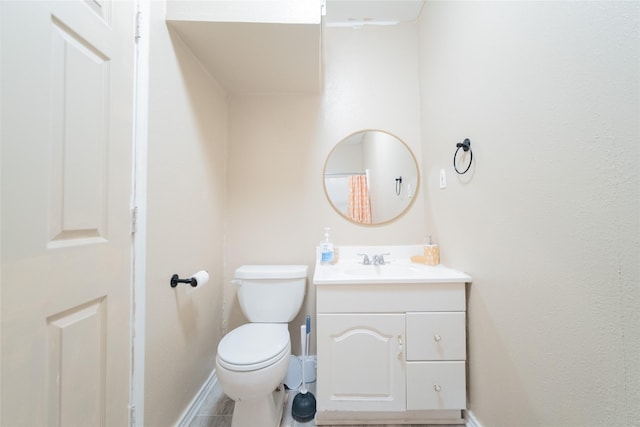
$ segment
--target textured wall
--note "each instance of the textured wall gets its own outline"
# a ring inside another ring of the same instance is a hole
[[[423,144],[428,224],[440,242],[443,262],[473,274],[469,303],[470,409],[483,426],[638,426],[640,330],[638,277],[640,265],[640,182],[637,163],[640,159],[639,102],[640,51],[638,2],[427,2],[419,24]],[[451,164],[456,143],[467,137],[472,141],[475,162],[468,175],[456,177]],[[448,173],[448,188],[438,189],[438,172],[443,167]]]
[[[204,70],[177,36],[169,31],[165,23],[162,2],[151,2],[148,170],[148,199],[146,325],[145,426],[166,426],[172,424],[186,408],[214,368],[216,346],[221,337],[223,256],[223,242],[227,107],[226,94]],[[168,279],[175,273],[186,276],[202,269],[208,270],[212,279],[194,292],[185,284],[171,290]]]

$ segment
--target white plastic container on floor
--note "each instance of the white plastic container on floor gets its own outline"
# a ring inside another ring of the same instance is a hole
[[[287,373],[283,382],[288,389],[297,390],[301,386],[302,380],[302,366],[301,359],[295,355],[291,355],[289,360],[289,364],[288,368]]]
[[[302,367],[301,356],[290,355],[290,359],[287,374],[283,382],[290,390],[297,390],[300,388],[302,381]],[[317,377],[317,369],[315,356],[309,356],[306,361],[305,368],[306,382],[309,383],[315,382]]]
[[[317,372],[316,363],[316,357],[314,356],[307,356],[307,359],[305,363],[305,379],[307,383],[315,382],[316,380],[316,370]]]

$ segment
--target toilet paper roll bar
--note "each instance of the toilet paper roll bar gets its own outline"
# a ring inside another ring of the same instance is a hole
[[[197,287],[198,283],[196,278],[195,277],[191,277],[184,279],[180,279],[178,275],[179,274],[175,274],[171,277],[170,284],[172,288],[174,288],[180,283],[185,283],[189,284],[193,287]]]
[[[180,283],[186,283],[190,284],[194,288],[199,285],[203,285],[208,282],[209,278],[209,274],[206,270],[202,270],[185,279],[180,279],[178,275],[179,274],[175,274],[171,277],[170,284],[173,289]]]

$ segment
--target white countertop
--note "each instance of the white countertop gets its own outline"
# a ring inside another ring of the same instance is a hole
[[[339,261],[335,264],[321,264],[318,252],[313,280],[314,285],[343,284],[393,284],[416,283],[467,283],[472,281],[471,276],[460,271],[441,265],[431,266],[410,261],[411,256],[423,254],[423,245],[404,245],[402,246],[339,246]],[[363,256],[356,254],[366,254],[371,258],[373,254],[384,254],[385,265],[362,265]]]

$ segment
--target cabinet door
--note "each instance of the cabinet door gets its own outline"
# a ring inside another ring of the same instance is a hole
[[[404,358],[404,342],[405,318],[404,314],[318,314],[317,318],[317,378],[317,400],[318,410],[371,411],[404,411],[406,390]]]
[[[407,328],[407,360],[466,360],[466,339],[465,312],[415,312],[406,314]]]
[[[450,362],[413,362],[407,363],[407,410],[438,410],[461,409],[466,408],[466,389],[465,362],[461,361]]]

